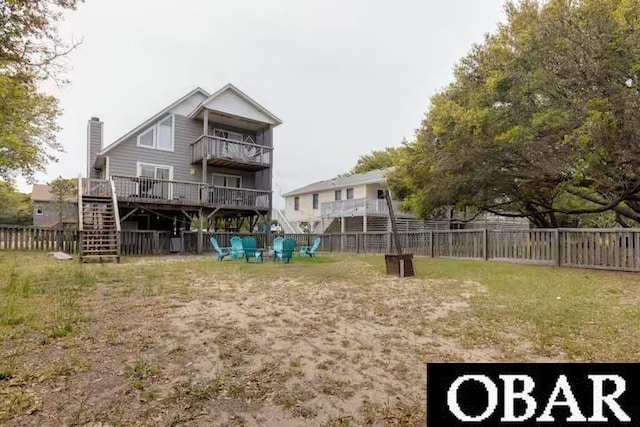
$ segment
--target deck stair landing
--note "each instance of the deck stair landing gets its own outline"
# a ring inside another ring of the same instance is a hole
[[[110,261],[120,262],[120,229],[118,209],[112,181],[106,180],[82,179],[82,185],[79,185],[79,196],[80,253],[82,262],[95,261],[101,262]]]

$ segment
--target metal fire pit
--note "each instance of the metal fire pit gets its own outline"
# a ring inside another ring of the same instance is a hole
[[[385,254],[386,273],[390,275],[395,275],[399,277],[410,277],[415,276],[415,273],[413,263],[413,253],[403,254],[397,229],[397,227],[390,194],[389,190],[385,188],[384,193],[390,215],[397,254]]]

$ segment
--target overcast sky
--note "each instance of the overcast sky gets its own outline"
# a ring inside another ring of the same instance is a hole
[[[97,115],[104,123],[105,146],[198,85],[211,93],[230,81],[285,122],[274,130],[274,196],[317,180],[330,178],[353,167],[359,155],[400,143],[404,137],[411,140],[428,105],[429,98],[452,80],[452,66],[489,32],[493,32],[504,18],[503,0],[417,0],[413,1],[331,0],[186,0],[181,2],[160,0],[87,0],[60,26],[63,37],[84,40],[81,46],[69,56],[68,86],[54,91],[64,110],[59,138],[66,151],[38,180],[43,183],[58,176],[73,177],[86,170],[86,120]],[[273,198],[277,208],[283,205],[281,197]]]

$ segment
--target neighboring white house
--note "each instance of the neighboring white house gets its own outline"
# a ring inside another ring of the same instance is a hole
[[[362,232],[391,231],[391,223],[387,205],[383,191],[386,181],[385,174],[393,169],[388,168],[315,182],[283,194],[285,201],[284,218],[294,227],[304,229],[303,225],[308,224],[309,230],[315,233],[330,232]],[[521,218],[508,218],[487,214],[479,215],[471,221],[465,222],[468,216],[464,213],[447,210],[441,218],[425,222],[408,213],[401,211],[397,201],[392,201],[396,220],[399,231],[411,231],[458,228],[528,228],[528,220]]]
[[[385,184],[385,173],[391,169],[377,170],[315,182],[284,194],[285,202],[284,215],[289,222],[295,226],[307,224],[313,232],[325,232],[388,231],[390,227],[389,214],[383,191]],[[403,229],[417,227],[422,228],[422,222],[416,219],[411,215],[400,211],[398,203],[394,201],[394,212],[398,218],[398,223],[403,225]]]

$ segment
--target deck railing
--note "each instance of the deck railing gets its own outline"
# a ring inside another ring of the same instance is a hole
[[[112,179],[118,200],[128,202],[164,204],[186,206],[225,207],[241,209],[268,209],[270,205],[271,192],[262,190],[239,188],[234,188],[215,186],[203,183],[117,175],[113,175]]]
[[[203,159],[216,159],[237,162],[256,166],[267,167],[271,166],[272,154],[273,148],[251,143],[237,141],[223,138],[201,135],[195,142],[191,144],[192,158],[192,162],[197,162]]]
[[[331,218],[351,216],[376,215],[388,215],[388,208],[385,199],[350,199],[331,202],[326,202],[321,204],[321,216],[324,218]],[[399,202],[393,201],[394,212],[398,215],[404,215],[399,206]]]
[[[82,178],[81,180],[82,184],[80,188],[82,196],[105,197],[111,197],[112,193],[111,192],[112,189],[109,180],[96,179],[90,178]]]

